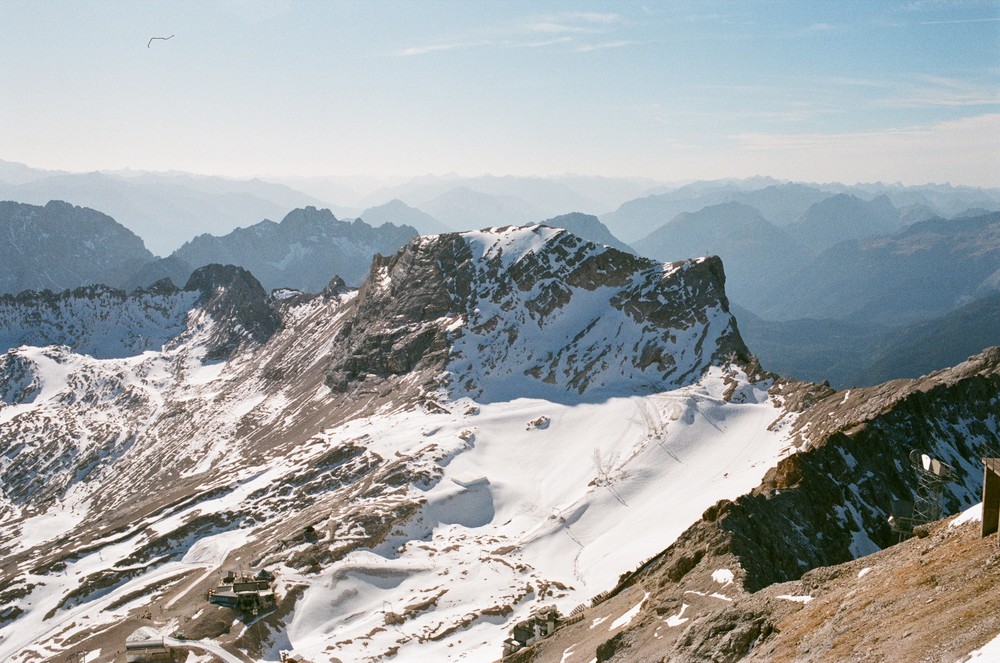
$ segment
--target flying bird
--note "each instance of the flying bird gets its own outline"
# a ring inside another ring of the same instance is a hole
[[[174,35],[173,34],[168,37],[151,37],[148,43],[147,44],[147,48],[149,48],[153,40],[168,40],[174,37]]]

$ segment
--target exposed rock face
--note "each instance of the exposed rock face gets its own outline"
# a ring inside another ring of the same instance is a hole
[[[171,255],[195,268],[214,263],[238,265],[252,272],[268,290],[283,287],[295,288],[309,292],[319,292],[334,275],[340,275],[348,284],[357,285],[365,277],[373,255],[393,252],[418,233],[411,227],[387,223],[375,229],[360,219],[350,223],[336,219],[330,210],[308,207],[291,211],[279,224],[266,220],[247,228],[237,229],[222,237],[199,235]]]
[[[200,296],[196,304],[213,322],[213,338],[205,359],[215,359],[229,356],[244,340],[263,344],[273,335],[280,325],[280,321],[271,304],[268,294],[257,280],[247,270],[231,265],[218,265],[214,264],[195,270],[185,287],[185,291],[199,291]]]
[[[402,375],[418,369],[434,376],[447,370],[443,383],[453,395],[466,394],[485,400],[512,395],[587,393],[596,398],[615,393],[619,384],[682,385],[698,379],[707,366],[730,359],[744,361],[750,358],[728,311],[721,260],[713,258],[664,265],[583,240],[565,230],[533,226],[416,239],[394,257],[377,259],[356,303],[356,316],[341,338],[327,382],[341,392],[368,376]]]
[[[471,281],[470,266],[472,255],[467,243],[457,234],[446,234],[433,239],[416,240],[392,257],[379,256],[373,261],[370,275],[356,298],[356,316],[340,335],[343,345],[335,350],[334,361],[326,383],[335,390],[344,391],[351,382],[362,380],[368,375],[381,377],[404,374],[419,368],[435,373],[443,369],[447,359],[448,342],[446,329],[439,320],[463,305]]]
[[[56,291],[99,283],[116,284],[126,278],[143,264],[154,259],[140,238],[110,217],[94,210],[75,206],[59,201],[51,201],[42,207],[6,201],[0,203],[0,273],[0,293],[17,293],[27,289]]]

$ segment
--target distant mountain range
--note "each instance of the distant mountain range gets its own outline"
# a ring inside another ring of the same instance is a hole
[[[934,217],[953,217],[971,208],[983,210],[1000,210],[1000,191],[937,185],[908,187],[883,185],[860,185],[848,186],[840,184],[809,185],[798,183],[779,183],[767,178],[745,181],[700,182],[628,201],[613,212],[601,215],[601,220],[620,238],[630,243],[648,235],[682,212],[695,212],[707,206],[728,202],[738,202],[754,207],[769,221],[780,227],[796,223],[814,205],[838,194],[849,194],[862,200],[870,201],[884,195],[895,208],[907,208],[920,204],[919,220]],[[822,206],[814,212],[819,215],[823,210]]]
[[[289,212],[280,223],[265,220],[248,228],[235,230],[224,236],[200,235],[184,245],[170,256],[195,267],[216,263],[238,265],[252,272],[266,289],[289,287],[311,292],[320,292],[334,276],[339,276],[349,285],[357,285],[367,274],[371,259],[377,253],[390,254],[418,234],[414,228],[387,223],[375,228],[360,220],[349,222],[338,220],[329,210],[307,207]]]
[[[387,203],[367,209],[360,213],[358,218],[373,226],[379,226],[385,223],[391,223],[399,226],[406,225],[415,228],[419,234],[426,235],[439,234],[456,230],[441,222],[425,212],[410,206],[397,199],[393,199]]]
[[[833,319],[801,319],[781,322],[767,321],[738,306],[733,307],[741,333],[748,345],[768,369],[799,379],[819,382],[827,381],[837,389],[871,385],[897,378],[916,378],[958,363],[990,346],[1000,345],[1000,292],[990,294],[943,315],[899,328]]]
[[[766,220],[757,209],[743,203],[729,202],[705,207],[696,212],[682,212],[649,235],[634,243],[636,253],[666,261],[676,260],[686,256],[719,255],[723,260],[727,276],[727,291],[732,299],[754,309],[757,305],[761,283],[779,279],[783,272],[800,268],[806,264],[808,255],[798,242],[787,232]]]
[[[340,221],[330,211],[308,207],[289,212],[280,223],[265,220],[245,229],[237,229],[223,236],[199,235],[165,259],[158,259],[144,248],[142,240],[109,216],[54,200],[43,207],[9,202],[0,203],[0,254],[4,267],[0,271],[0,293],[16,294],[24,290],[50,290],[56,292],[99,283],[130,290],[149,286],[165,277],[175,284],[184,284],[195,269],[211,264],[231,264],[252,271],[267,289],[285,287],[319,293],[336,275],[354,286],[366,276],[373,255],[392,253],[418,233],[413,227],[385,223],[376,229],[360,220]]]
[[[0,199],[42,205],[52,200],[63,200],[75,205],[101,210],[141,237],[153,253],[165,255],[176,248],[186,239],[202,233],[222,234],[265,218],[280,218],[293,208],[311,205],[327,206],[321,201],[282,185],[256,180],[243,181],[183,174],[46,173],[35,170],[40,176],[29,180],[30,173],[13,167],[0,169]],[[3,180],[7,172],[19,173],[16,184]]]
[[[40,206],[9,202],[0,203],[0,293],[16,293],[27,289],[60,291],[86,285],[122,281],[154,257],[144,246],[142,239],[103,213],[57,201]]]
[[[1000,287],[1000,212],[974,218],[952,220],[938,219],[917,223],[894,235],[842,242],[822,252],[801,269],[761,282],[760,295],[749,308],[765,319],[784,320],[800,318],[836,318],[892,325],[904,325],[944,314]]]
[[[348,196],[348,204],[381,201],[363,210],[296,203],[317,200],[284,184],[175,174],[126,172],[77,174],[40,171],[18,163],[0,162],[0,194],[42,198],[50,191],[65,191],[75,199],[107,200],[124,218],[66,204],[6,205],[8,221],[26,213],[39,223],[19,221],[0,241],[6,263],[0,274],[0,293],[47,288],[56,292],[101,282],[130,292],[166,278],[180,286],[196,268],[213,263],[230,263],[248,269],[268,289],[285,287],[318,293],[337,274],[352,286],[362,281],[374,254],[391,254],[415,234],[441,234],[461,229],[541,223],[565,228],[590,241],[665,261],[716,254],[723,259],[729,299],[744,310],[739,317],[756,352],[786,373],[843,384],[870,379],[863,373],[888,351],[875,347],[902,328],[959,313],[961,307],[1000,290],[995,210],[1000,208],[1000,191],[942,185],[822,184],[787,183],[769,178],[696,182],[677,187],[640,179],[580,177],[547,178],[430,176],[389,183],[359,178],[310,178],[295,180],[311,190]],[[159,260],[144,248],[135,230],[137,217],[161,239],[186,243]],[[979,349],[973,327],[957,330],[955,347]],[[903,370],[903,363],[887,360],[880,378]],[[182,233],[199,219],[208,219],[198,235]],[[599,217],[588,213],[614,205],[618,208]],[[632,236],[632,248],[620,240]]]
[[[792,224],[788,226],[789,233],[811,253],[819,253],[843,241],[891,234],[901,228],[900,213],[884,194],[868,201],[849,194],[837,194],[813,204]]]

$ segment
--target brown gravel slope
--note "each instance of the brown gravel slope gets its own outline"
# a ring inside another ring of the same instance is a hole
[[[681,581],[634,586],[614,598],[587,610],[582,621],[559,629],[553,636],[517,656],[518,662],[556,663],[623,662],[738,661],[784,663],[959,661],[1000,634],[1000,548],[995,537],[981,538],[979,521],[952,527],[950,517],[929,527],[925,535],[844,564],[810,570],[797,581],[775,584],[752,594],[741,589],[738,580],[741,571],[729,554],[712,559],[711,567],[734,569],[738,582],[726,584],[697,571]],[[641,601],[642,607],[629,623],[614,628]]]

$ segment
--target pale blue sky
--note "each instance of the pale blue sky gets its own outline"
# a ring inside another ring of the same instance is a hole
[[[0,159],[68,170],[133,168],[231,175],[408,175],[430,173],[549,175],[568,173],[643,176],[666,180],[762,175],[801,180],[937,182],[1000,186],[1000,0],[887,2],[421,2],[243,2],[129,2],[0,0]],[[174,36],[146,47],[150,36]]]

